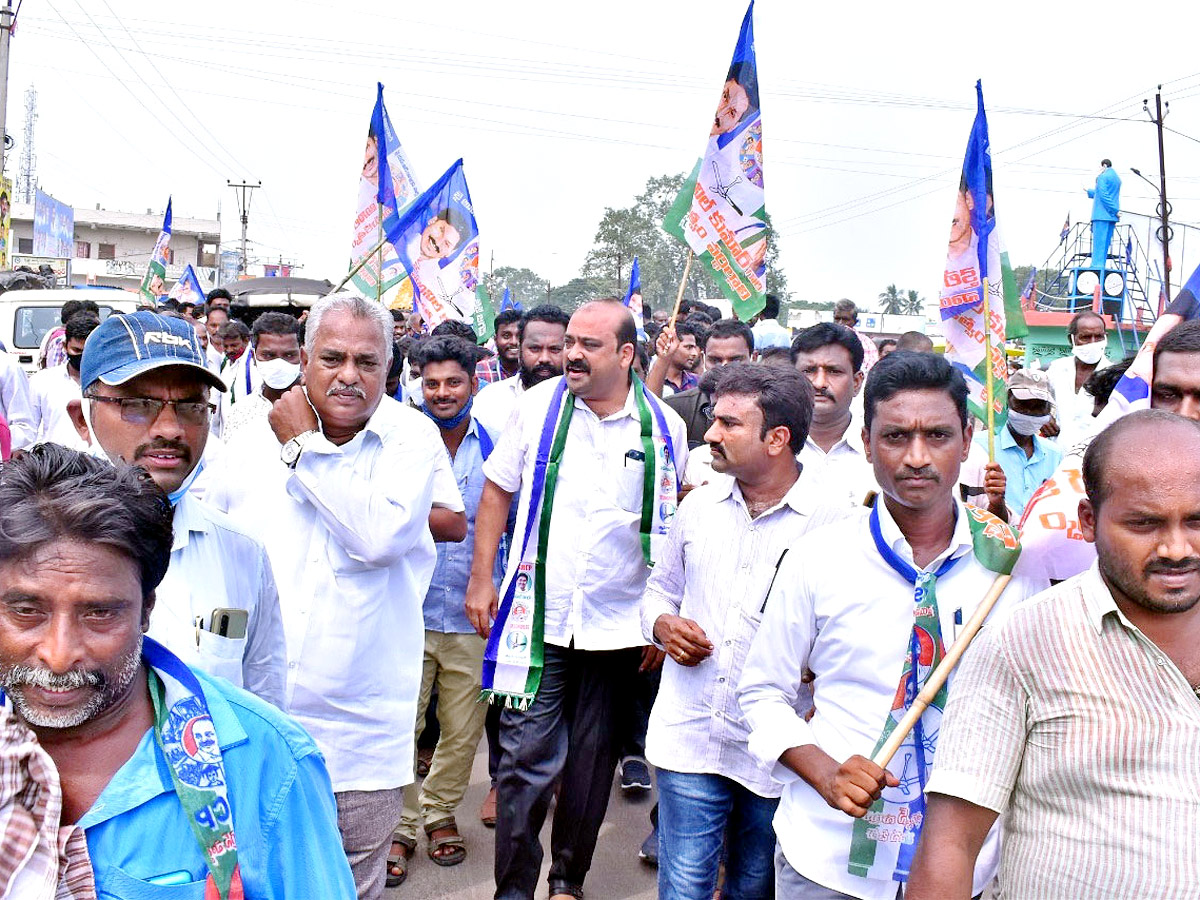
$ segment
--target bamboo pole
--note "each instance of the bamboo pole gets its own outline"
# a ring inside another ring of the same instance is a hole
[[[929,677],[908,711],[873,758],[873,762],[885,769],[893,757],[957,665],[982,626],[986,618],[1011,579],[1011,575],[1000,574],[994,581],[960,635],[937,668]]]
[[[985,277],[983,281],[983,308],[985,347],[985,363],[986,367],[985,382],[985,396],[987,416],[987,428],[988,436],[987,443],[989,464],[995,462],[995,421],[994,398],[995,389],[992,354],[993,347],[990,314],[989,279]]]
[[[689,249],[684,271],[678,291],[673,310],[667,327],[673,329],[675,325],[676,320],[682,300],[694,255],[693,251]]]
[[[386,236],[376,247],[362,257],[358,263],[354,265],[342,280],[336,286],[331,293],[337,293],[349,282],[376,253],[381,251],[386,241]]]

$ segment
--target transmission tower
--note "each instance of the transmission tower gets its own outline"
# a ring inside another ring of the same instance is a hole
[[[30,86],[25,93],[25,116],[23,146],[21,152],[18,176],[15,191],[16,198],[25,203],[33,203],[37,186],[36,165],[37,159],[34,149],[34,131],[37,118],[37,93],[34,87]]]

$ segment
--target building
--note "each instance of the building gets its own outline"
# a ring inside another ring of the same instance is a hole
[[[137,290],[146,272],[150,257],[162,227],[163,213],[149,210],[144,214],[105,210],[100,207],[74,210],[74,257],[68,260],[33,257],[33,204],[14,203],[11,210],[12,268],[26,265],[36,270],[42,264],[50,264],[64,285],[101,285]],[[174,215],[166,280],[169,287],[181,276],[187,265],[192,265],[203,287],[208,290],[217,284],[221,219],[198,219]]]

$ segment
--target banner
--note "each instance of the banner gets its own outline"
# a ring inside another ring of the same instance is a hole
[[[731,64],[711,128],[707,148],[669,211],[663,226],[666,232],[687,244],[711,273],[739,319],[748,320],[765,307],[765,274],[769,227],[767,223],[764,196],[761,116],[752,26],[753,1],[745,14]]]
[[[191,264],[189,264],[168,294],[168,298],[176,300],[181,303],[191,303],[198,306],[205,303],[206,295]]]
[[[472,329],[477,336],[478,345],[483,345],[494,336],[496,312],[492,301],[484,283],[480,280],[476,289],[474,310],[471,323]]]
[[[141,297],[152,304],[156,303],[158,298],[166,293],[165,282],[169,246],[172,230],[172,201],[169,197],[161,232],[154,248],[144,277],[139,290]]]
[[[1006,410],[1007,363],[1005,358],[1006,314],[999,235],[997,231],[992,186],[992,168],[981,84],[977,80],[977,112],[969,139],[952,222],[942,289],[939,294],[940,317],[946,342],[946,358],[963,374],[969,388],[969,403],[972,414],[987,423],[986,390],[985,329],[991,333],[991,361],[994,384],[993,407],[997,423],[1003,420]],[[983,292],[988,291],[990,322],[984,323]]]
[[[479,282],[478,275],[479,253],[478,230],[463,169],[463,162],[460,158],[433,186],[418,197],[399,216],[385,216],[383,225],[387,239],[394,249],[402,280],[391,304],[391,308],[410,309],[420,313],[427,332],[449,318],[471,323],[475,307],[475,292]]]
[[[0,269],[6,270],[10,268],[11,242],[11,217],[12,183],[8,177],[0,178]]]
[[[73,208],[56,200],[39,189],[35,192],[34,215],[33,255],[69,259],[74,256],[74,217]]]
[[[638,341],[647,341],[647,336],[644,329],[643,299],[638,258],[635,256],[631,270],[629,287],[623,303],[630,311],[634,319]]]
[[[382,236],[381,217],[395,216],[413,201],[420,191],[410,164],[401,147],[383,102],[383,86],[380,82],[377,86],[377,98],[370,121],[358,194],[351,249],[351,268],[377,247]],[[404,275],[393,247],[389,243],[368,261],[351,280],[365,296],[378,296],[396,284]]]
[[[1083,456],[1092,438],[1115,420],[1132,411],[1149,408],[1155,348],[1166,333],[1182,322],[1200,318],[1200,267],[1198,267],[1164,313],[1156,321],[1131,364],[1116,385],[1105,408],[1095,420],[1091,434],[1073,447],[1063,447],[1064,457],[1054,475],[1036,491],[1026,506],[1020,525],[1025,554],[1029,559],[1028,575],[1064,580],[1086,570],[1096,558],[1095,545],[1084,541],[1078,522],[1078,506],[1085,493],[1082,476]]]

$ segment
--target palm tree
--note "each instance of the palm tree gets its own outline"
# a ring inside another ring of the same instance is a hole
[[[890,284],[885,291],[879,294],[878,298],[881,304],[881,312],[885,314],[904,314],[905,310],[905,299],[895,284]]]
[[[925,302],[924,298],[920,297],[918,290],[908,290],[906,299],[904,303],[906,313],[910,315],[922,315],[924,311]]]

